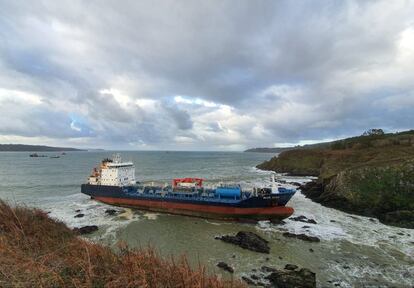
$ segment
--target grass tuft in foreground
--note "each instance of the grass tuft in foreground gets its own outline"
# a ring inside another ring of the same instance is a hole
[[[191,269],[185,257],[176,260],[172,259],[163,259],[152,249],[131,250],[122,244],[119,248],[119,253],[115,253],[110,248],[97,244],[91,243],[78,237],[64,224],[48,217],[46,213],[40,210],[23,207],[13,207],[0,200],[0,287],[237,287],[244,286],[239,282],[222,280],[215,276],[207,275],[204,267]]]

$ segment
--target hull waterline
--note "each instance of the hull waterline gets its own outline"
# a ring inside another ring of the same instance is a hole
[[[189,216],[205,218],[225,220],[254,220],[258,221],[263,220],[270,220],[275,219],[280,220],[288,217],[292,215],[294,211],[293,207],[282,206],[250,208],[244,208],[224,206],[216,206],[192,204],[188,203],[153,201],[149,200],[107,197],[99,196],[95,196],[94,199],[107,204],[125,207],[135,208],[150,211]]]

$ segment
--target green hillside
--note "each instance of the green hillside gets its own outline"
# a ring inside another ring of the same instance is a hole
[[[15,144],[0,144],[0,151],[17,152],[21,151],[24,152],[50,152],[71,151],[85,151],[83,150],[74,148],[62,147],[55,147],[40,145],[35,145]]]
[[[359,214],[378,217],[383,222],[395,225],[414,228],[414,130],[403,132],[353,137],[333,142],[329,147],[314,149],[298,149],[287,151],[257,166],[257,168],[295,175],[308,175],[317,176],[318,180],[303,187],[303,193],[314,200],[328,206]]]

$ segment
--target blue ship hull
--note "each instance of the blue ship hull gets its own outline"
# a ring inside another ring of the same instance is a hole
[[[293,213],[293,208],[285,206],[290,199],[295,194],[295,190],[282,188],[280,193],[255,196],[248,192],[232,193],[231,189],[205,189],[198,191],[186,191],[166,190],[160,187],[122,186],[124,187],[99,185],[83,184],[81,187],[81,192],[95,199],[109,204],[123,206],[134,207],[147,210],[202,217],[209,218],[215,218],[233,220],[252,219],[259,220],[282,219],[288,217]]]

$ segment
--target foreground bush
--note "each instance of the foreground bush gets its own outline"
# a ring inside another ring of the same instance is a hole
[[[191,269],[184,256],[178,260],[161,258],[151,249],[131,250],[125,247],[120,246],[119,253],[115,253],[109,248],[101,245],[90,243],[78,237],[67,226],[48,217],[46,213],[40,210],[21,207],[11,207],[0,200],[0,287],[241,287],[241,283],[221,280],[215,276],[208,276],[203,266],[196,269]]]

